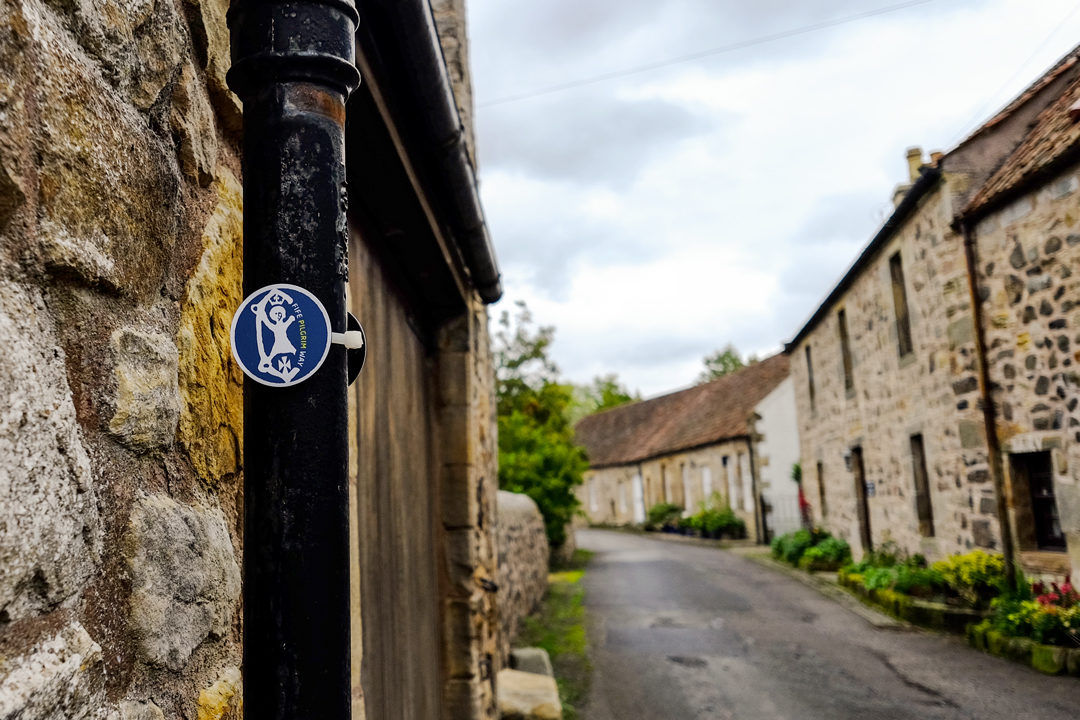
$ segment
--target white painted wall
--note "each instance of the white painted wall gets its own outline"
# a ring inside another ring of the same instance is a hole
[[[760,418],[756,426],[757,432],[763,437],[757,445],[758,457],[768,461],[760,463],[759,474],[765,499],[773,508],[766,522],[774,536],[800,528],[797,486],[790,478],[792,465],[800,460],[799,442],[793,379],[789,376],[756,406],[755,411]],[[803,468],[804,474],[813,469]]]

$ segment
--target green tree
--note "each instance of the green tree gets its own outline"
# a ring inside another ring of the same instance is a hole
[[[531,315],[523,302],[518,302],[515,317],[503,311],[494,340],[494,354],[496,362],[497,412],[499,439],[499,485],[501,489],[526,494],[536,502],[544,518],[547,534],[552,547],[560,546],[566,539],[565,530],[580,505],[573,489],[581,483],[587,464],[584,450],[575,444],[569,414],[573,401],[573,386],[559,381],[557,367],[547,354],[554,335],[554,328],[547,326],[535,328]]]
[[[724,376],[759,361],[753,354],[743,361],[735,347],[729,343],[724,347],[709,354],[703,358],[704,369],[697,379],[698,384],[706,383]]]
[[[632,402],[642,400],[639,392],[629,390],[620,383],[616,374],[611,374],[595,377],[591,383],[583,385],[574,385],[573,404],[569,413],[569,419],[572,425],[576,424],[579,420],[588,415]]]

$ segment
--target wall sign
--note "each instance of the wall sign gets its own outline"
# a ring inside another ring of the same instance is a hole
[[[332,341],[329,316],[320,301],[306,289],[290,284],[276,284],[264,287],[254,292],[245,299],[234,315],[231,330],[232,355],[246,375],[260,384],[276,387],[288,387],[304,381],[317,371],[327,356]]]

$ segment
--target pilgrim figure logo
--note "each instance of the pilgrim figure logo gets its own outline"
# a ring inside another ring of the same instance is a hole
[[[289,328],[297,319],[293,316],[288,318],[284,303],[294,304],[293,298],[280,289],[275,289],[250,308],[256,317],[256,338],[260,359],[258,371],[276,376],[285,382],[291,382],[301,369],[293,366],[290,359],[284,356],[276,364],[272,361],[279,355],[296,355],[297,350],[287,335]],[[269,352],[266,351],[266,335],[265,330],[269,330],[272,337],[272,343]]]
[[[261,384],[275,386],[288,386],[301,382],[317,370],[325,358],[331,341],[329,318],[323,306],[310,292],[294,285],[280,284],[265,287],[251,294],[234,315],[232,330],[232,348],[234,357],[248,376]]]

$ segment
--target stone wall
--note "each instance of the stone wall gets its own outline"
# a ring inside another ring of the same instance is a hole
[[[237,151],[240,105],[223,84],[229,56],[224,0],[140,0],[134,3],[9,0],[0,6],[0,327],[16,346],[0,370],[0,537],[0,717],[134,718],[238,718],[240,682],[240,493],[241,383],[228,358],[228,320],[240,297],[241,195]]]
[[[496,718],[495,677],[497,670],[499,620],[497,614],[497,559],[496,532],[498,480],[494,374],[486,308],[474,297],[467,314],[446,326],[441,334],[439,357],[440,418],[442,427],[443,468],[441,522],[446,535],[445,559],[449,584],[442,601],[443,619],[446,628],[445,653],[449,675],[444,692],[444,706],[450,718]]]
[[[1005,459],[1006,485],[1014,531],[1022,556],[1032,548],[1031,530],[1015,512],[1025,499],[1011,485],[1009,455],[1047,450],[1051,452],[1054,490],[1070,553],[1058,572],[1080,572],[1080,350],[1080,168],[1073,166],[1025,196],[985,218],[975,227],[979,292],[986,340],[986,359],[997,422],[997,433]]]
[[[537,607],[543,597],[547,587],[548,561],[548,543],[542,516],[536,503],[526,495],[499,491],[497,498],[497,547],[498,551],[497,600],[500,633],[499,654],[500,666],[507,667],[510,647],[518,633],[521,621]]]
[[[589,523],[625,525],[634,523],[634,475],[641,475],[644,511],[661,502],[669,502],[681,506],[689,512],[696,512],[698,506],[714,493],[719,494],[721,503],[729,505],[746,524],[749,536],[754,538],[756,525],[753,498],[749,440],[735,439],[693,450],[650,459],[637,464],[591,469],[585,473],[584,482],[576,491]]]
[[[862,447],[866,482],[874,491],[868,499],[869,522],[874,545],[892,540],[907,550],[935,558],[977,547],[1000,550],[1000,545],[981,414],[978,408],[978,376],[971,297],[961,237],[950,228],[955,198],[967,186],[963,176],[946,175],[886,243],[823,318],[790,352],[798,412],[804,488],[817,522],[851,543],[857,557],[861,549],[854,475],[849,466],[852,448]],[[910,436],[923,435],[935,536],[925,538],[920,532],[916,509]],[[913,351],[900,357],[889,259],[900,252],[910,317]],[[846,390],[838,320],[840,309],[845,310],[852,361],[853,391]],[[815,399],[811,403],[806,348],[810,347]],[[827,512],[821,513],[822,481]]]

